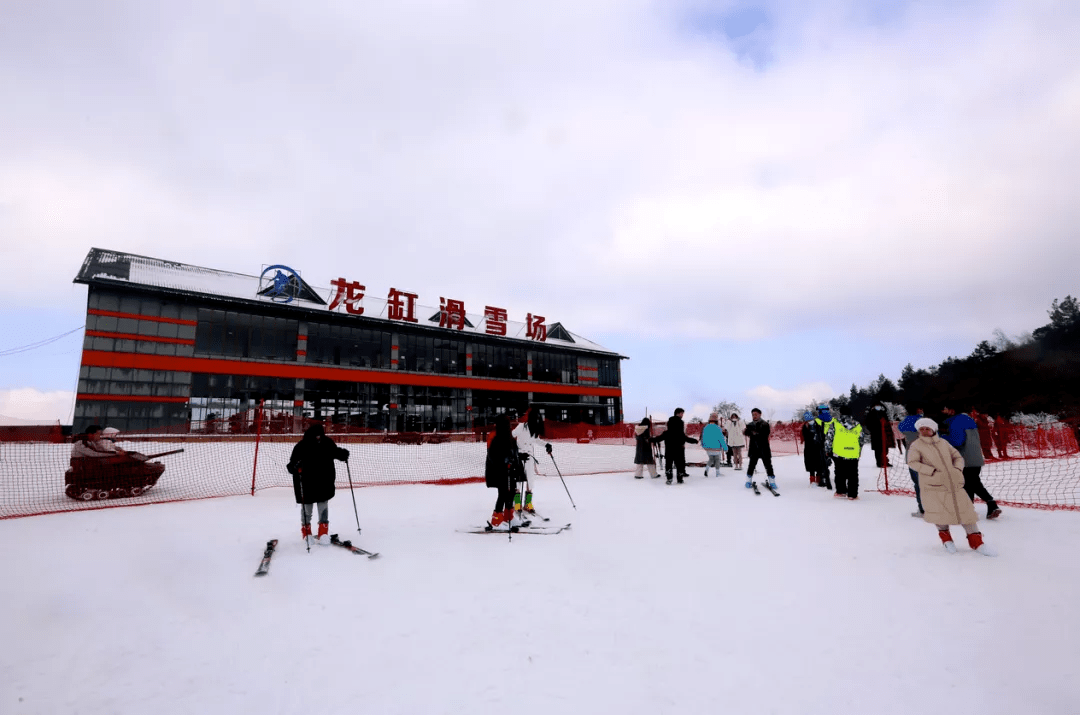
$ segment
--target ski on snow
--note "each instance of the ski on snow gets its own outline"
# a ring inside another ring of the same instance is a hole
[[[518,527],[508,533],[513,534],[521,534],[552,535],[560,533],[565,530],[570,528],[571,524],[568,523],[561,526],[526,526]],[[504,529],[495,529],[490,523],[482,527],[472,527],[467,529],[457,530],[461,533],[486,534],[497,534],[506,535],[508,532]]]
[[[272,557],[276,548],[278,541],[276,538],[267,542],[263,556],[257,570],[254,575],[257,576],[264,576],[268,573]]]
[[[756,481],[755,481],[750,484],[753,490],[753,491],[756,495],[760,495],[761,493],[759,489],[758,485]]]
[[[774,496],[779,497],[780,493],[773,487],[767,482],[764,483],[765,488],[769,490]]]
[[[379,556],[378,552],[374,553],[361,548],[354,545],[348,540],[343,541],[339,539],[337,534],[330,535],[331,545],[338,546],[349,550],[358,555],[366,555],[369,559],[373,559]]]

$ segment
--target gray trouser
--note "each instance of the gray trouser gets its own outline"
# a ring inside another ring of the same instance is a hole
[[[977,524],[963,524],[962,526],[967,534],[980,533]],[[935,525],[939,531],[949,531],[949,525]]]
[[[301,507],[301,520],[302,526],[310,526],[314,504],[303,504]],[[318,502],[319,524],[328,524],[328,501]]]
[[[707,450],[708,458],[706,466],[706,470],[710,468],[714,468],[718,471],[720,467],[726,464],[724,459],[725,455],[725,452],[717,450]]]

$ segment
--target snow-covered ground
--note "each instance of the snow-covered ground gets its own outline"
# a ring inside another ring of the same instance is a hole
[[[782,498],[745,491],[740,471],[703,479],[698,467],[683,486],[618,474],[567,478],[576,512],[557,477],[536,480],[537,509],[574,527],[556,536],[476,535],[456,532],[489,516],[495,493],[481,485],[373,487],[356,491],[363,533],[359,538],[347,490],[331,503],[332,530],[384,555],[372,561],[333,547],[303,549],[291,489],[269,489],[252,496],[0,520],[0,713],[18,714],[359,713],[861,713],[1075,713],[1080,699],[1075,640],[1080,630],[1080,513],[1008,509],[1000,521],[979,523],[1000,556],[990,559],[969,551],[956,527],[960,553],[947,555],[930,526],[910,516],[914,499],[868,493],[854,503],[808,486],[798,456],[777,459]],[[282,540],[267,578],[252,577],[267,538]],[[875,485],[872,453],[861,463],[864,489]]]

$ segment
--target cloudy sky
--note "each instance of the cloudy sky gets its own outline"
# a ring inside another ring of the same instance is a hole
[[[855,0],[750,3],[700,0],[277,1],[7,0],[0,21],[0,236],[6,267],[0,286],[0,416],[69,420],[81,345],[79,331],[33,350],[11,351],[77,329],[84,323],[85,287],[70,283],[92,245],[252,275],[271,263],[289,264],[318,286],[348,272],[377,295],[391,286],[508,309],[512,316],[535,311],[623,355],[626,419],[683,406],[698,415],[723,398],[785,418],[796,406],[902,370],[965,354],[997,328],[1012,336],[1044,324],[1051,299],[1080,294],[1080,205],[1075,196],[1080,163],[1080,4],[1048,0],[919,2]]]

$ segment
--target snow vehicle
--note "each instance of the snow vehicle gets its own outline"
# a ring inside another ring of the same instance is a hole
[[[132,452],[104,457],[73,457],[65,474],[65,493],[68,497],[82,501],[89,501],[139,496],[155,485],[165,469],[164,463],[149,460],[185,451],[178,449],[151,455]]]

